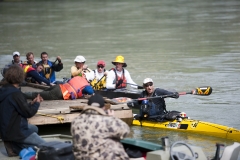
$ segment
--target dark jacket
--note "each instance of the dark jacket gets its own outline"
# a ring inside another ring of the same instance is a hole
[[[151,112],[150,116],[160,115],[164,114],[166,110],[166,106],[164,98],[153,98],[148,100],[150,105],[150,112]],[[166,95],[171,95],[175,93],[173,92],[171,92],[163,89],[157,88],[156,88],[151,96],[152,97],[156,97]],[[146,91],[143,91],[141,94],[140,98],[148,97],[147,96],[147,95]],[[139,103],[140,106],[142,102],[142,101],[138,101]],[[175,98],[174,96],[173,98]]]
[[[17,142],[17,141],[25,138],[31,134],[33,133],[28,128],[28,123],[27,118],[30,118],[35,115],[40,105],[39,101],[34,103],[34,104],[27,103],[27,99],[24,96],[20,89],[17,88],[12,85],[8,84],[3,86],[0,89],[0,130],[1,138],[5,141],[13,141]]]
[[[52,62],[48,60],[47,62],[49,66],[51,71],[49,71],[50,73],[50,77],[48,78],[46,77],[46,73],[44,71],[40,72],[40,75],[44,77],[50,81],[50,83],[54,83],[52,82],[56,81],[56,77],[55,72],[58,72],[62,70],[63,69],[63,65],[62,63],[58,63]],[[38,62],[43,64],[43,61]],[[44,70],[46,69],[45,67]]]

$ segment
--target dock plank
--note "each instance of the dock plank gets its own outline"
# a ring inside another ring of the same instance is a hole
[[[84,98],[83,99],[65,100],[45,100],[41,103],[37,114],[28,120],[30,124],[41,125],[56,124],[67,123],[71,123],[73,119],[79,115],[83,107],[87,106],[88,99]],[[132,119],[132,110],[125,104],[115,104],[117,105],[111,104],[107,104],[110,109],[115,110],[115,117],[122,119],[124,121],[129,125],[131,125]],[[27,86],[22,86],[21,89],[22,92],[40,92],[42,91],[41,87],[35,88]],[[75,107],[76,109],[73,108]]]

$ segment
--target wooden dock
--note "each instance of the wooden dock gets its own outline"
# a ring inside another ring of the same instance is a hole
[[[41,101],[40,107],[37,114],[33,117],[29,119],[29,123],[31,124],[40,125],[57,124],[66,123],[71,123],[74,118],[78,116],[84,106],[87,106],[87,99],[76,99],[74,100],[46,100],[42,102]],[[129,125],[131,125],[133,120],[132,115],[132,110],[125,104],[120,104],[116,105],[108,104],[110,108],[111,109],[115,111],[115,117],[117,117],[121,119],[127,123]],[[21,88],[22,92],[39,92],[43,90],[39,88],[35,88],[27,86],[22,86]]]

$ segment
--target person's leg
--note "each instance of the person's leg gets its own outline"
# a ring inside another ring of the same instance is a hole
[[[48,89],[41,92],[33,92],[32,95],[33,99],[35,96],[36,98],[39,93],[41,97],[45,100],[59,100],[63,99],[62,93],[59,85],[55,85],[53,86],[52,86]]]
[[[34,132],[35,133],[33,133],[24,139],[22,140],[17,141],[19,142],[12,142],[12,146],[14,153],[15,153],[19,154],[22,149],[30,147],[34,149],[36,148],[34,147],[38,147],[41,144],[46,142],[45,140],[41,138],[38,134]]]
[[[12,146],[13,150],[15,153],[19,153],[23,148],[27,148],[30,147],[34,148],[34,146],[38,146],[40,144],[45,142],[45,140],[44,140],[37,134],[38,132],[38,127],[36,125],[28,124],[28,126],[29,130],[33,131],[33,133],[24,139],[20,140],[16,142],[12,142]]]
[[[32,132],[38,133],[38,127],[36,125],[28,124],[28,126],[29,130],[34,131]]]

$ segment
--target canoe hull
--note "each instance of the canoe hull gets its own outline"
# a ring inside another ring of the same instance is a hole
[[[229,139],[240,142],[240,130],[233,128],[217,124],[202,121],[198,120],[184,119],[181,121],[176,121],[178,120],[163,122],[156,122],[143,120],[141,124],[139,120],[133,120],[133,125],[138,125],[138,126],[142,125],[142,126],[159,128],[164,129],[179,131],[196,133],[201,134],[212,136]]]
[[[140,97],[140,93],[138,92],[131,92],[126,90],[124,91],[109,91],[99,90],[95,90],[95,93],[102,95],[104,97],[106,97],[110,99],[121,97],[126,97],[134,99],[136,99]]]

